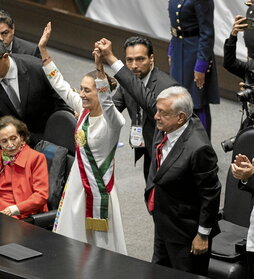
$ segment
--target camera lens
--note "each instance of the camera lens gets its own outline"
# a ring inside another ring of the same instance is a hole
[[[228,152],[233,150],[233,147],[235,140],[236,137],[234,137],[236,136],[232,137],[222,142],[221,143],[222,149],[223,147],[224,152]]]
[[[243,91],[241,91],[237,93],[236,94],[239,100],[240,101],[242,102],[249,101],[251,97],[252,89],[248,89],[250,88],[247,89]]]

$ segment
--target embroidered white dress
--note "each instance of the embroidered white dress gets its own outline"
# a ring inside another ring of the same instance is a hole
[[[119,203],[116,186],[114,185],[109,195],[108,218],[108,232],[86,230],[86,193],[82,183],[76,154],[74,162],[64,190],[64,194],[60,202],[57,216],[55,222],[54,231],[62,235],[103,248],[125,254],[127,254]],[[118,141],[121,128],[125,124],[125,120],[122,115],[115,107],[108,91],[98,93],[101,106],[103,111],[103,115],[96,117],[89,117],[88,136],[87,140],[90,148],[98,167],[103,163],[114,146]],[[65,81],[53,62],[43,67],[45,73],[49,81],[58,94],[63,98],[66,103],[81,115],[83,110],[81,99],[77,93],[73,91],[69,84]],[[109,85],[106,81],[96,79],[96,88],[101,88]]]

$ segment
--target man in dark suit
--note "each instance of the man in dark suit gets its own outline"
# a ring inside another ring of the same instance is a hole
[[[32,145],[36,143],[41,139],[45,126],[47,120],[54,111],[62,109],[67,110],[71,110],[58,95],[53,89],[49,83],[42,69],[42,65],[41,60],[30,55],[20,54],[15,54],[9,55],[6,47],[3,41],[0,40],[0,117],[6,115],[12,115],[26,123],[31,133]],[[10,91],[16,95],[16,102],[11,95]]]
[[[39,50],[37,45],[31,42],[22,39],[15,36],[15,26],[14,21],[10,14],[4,10],[0,10],[0,40],[3,40],[6,45],[9,52],[10,53],[14,53],[27,54],[41,58]]]
[[[239,179],[239,183],[238,185],[239,189],[249,192],[252,196],[252,201],[250,210],[251,212],[250,221],[250,225],[248,230],[246,247],[247,269],[247,275],[246,279],[250,279],[254,278],[254,206],[254,158],[250,161],[246,155],[238,154],[235,158],[233,163],[231,164],[232,172],[233,176],[237,179]]]
[[[101,51],[106,61],[116,73],[115,77],[126,90],[149,115],[154,115],[157,127],[154,136],[152,150],[152,160],[145,192],[145,197],[149,211],[153,214],[155,226],[155,234],[153,263],[161,264],[167,266],[202,275],[206,275],[210,257],[212,237],[220,231],[216,220],[219,208],[221,186],[218,177],[217,157],[213,149],[203,126],[197,117],[192,117],[193,107],[192,98],[185,88],[176,86],[165,89],[156,98],[149,89],[144,87],[141,81],[134,76],[113,54],[111,42],[106,39],[102,39],[95,44]]]
[[[164,72],[160,71],[158,68],[154,66],[154,56],[152,43],[147,38],[139,37],[131,37],[127,39],[124,45],[125,55],[125,60],[127,68],[133,72],[137,77],[141,79],[145,86],[149,88],[156,97],[163,89],[177,84],[177,82],[170,76]],[[127,108],[131,121],[132,129],[131,127],[130,142],[135,152],[135,162],[141,158],[144,154],[144,163],[143,168],[145,180],[147,180],[151,159],[152,141],[154,132],[155,124],[153,116],[149,115],[144,111],[142,109],[130,95],[126,94],[125,90],[121,85],[113,97],[114,104],[120,112]],[[141,140],[136,138],[139,137],[138,130],[140,131],[140,136],[144,136]],[[133,138],[138,139],[133,141]]]

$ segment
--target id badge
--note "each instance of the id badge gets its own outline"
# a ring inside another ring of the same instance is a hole
[[[135,125],[137,126],[131,126],[130,135],[130,142],[131,146],[136,148],[137,147],[143,147],[145,146],[144,139],[142,133],[142,126]]]

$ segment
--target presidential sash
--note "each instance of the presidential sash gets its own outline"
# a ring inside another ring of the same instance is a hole
[[[90,149],[88,141],[89,111],[85,109],[78,122],[75,133],[75,143],[78,165],[82,183],[86,193],[86,229],[100,231],[108,231],[108,214],[109,194],[114,184],[114,157],[117,145],[114,146],[99,168]]]

